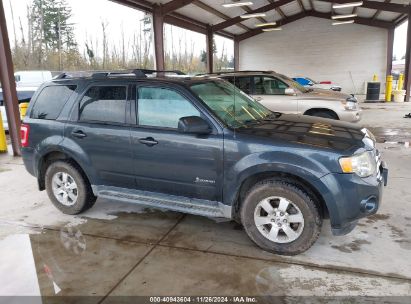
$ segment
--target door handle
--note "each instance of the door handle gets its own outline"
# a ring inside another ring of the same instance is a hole
[[[150,147],[158,144],[158,140],[157,142],[153,137],[149,137],[145,138],[139,139],[139,142],[142,144],[146,145]]]
[[[71,132],[72,136],[79,138],[83,138],[87,136],[85,132],[84,134],[84,131],[80,130],[75,130]]]

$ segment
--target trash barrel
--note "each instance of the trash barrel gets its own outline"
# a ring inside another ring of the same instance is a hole
[[[380,99],[380,95],[381,83],[379,82],[370,82],[367,84],[367,88],[366,101],[371,102],[378,102]]]
[[[394,102],[404,102],[405,98],[406,92],[405,90],[394,90],[393,92],[394,98]]]
[[[24,117],[25,117],[29,103],[27,102],[22,102],[24,103],[20,103],[19,105],[20,113],[20,117],[22,121]]]

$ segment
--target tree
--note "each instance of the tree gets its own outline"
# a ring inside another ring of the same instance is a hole
[[[59,69],[63,69],[63,53],[72,55],[76,53],[77,49],[77,44],[75,40],[73,24],[69,22],[72,15],[71,9],[65,0],[32,0],[28,15],[29,25],[29,35],[30,39],[29,43],[32,48],[32,53],[36,53],[39,65],[41,68],[47,59],[44,55],[46,54],[54,58],[58,53]]]

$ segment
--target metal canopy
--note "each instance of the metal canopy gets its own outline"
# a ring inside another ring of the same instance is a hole
[[[331,19],[331,15],[354,14],[359,15],[353,19],[359,24],[389,29],[394,27],[408,18],[410,6],[405,0],[364,0],[361,7],[332,9],[332,5],[353,2],[357,0],[253,0],[253,5],[240,7],[226,8],[221,5],[225,2],[230,2],[230,0],[110,0],[152,13],[157,6],[161,11],[165,22],[205,34],[209,25],[214,33],[241,41],[261,33],[262,29],[254,27],[256,23],[277,21],[277,25],[284,25],[309,16],[327,19]],[[242,19],[240,16],[246,13],[262,13],[266,13],[265,17]]]

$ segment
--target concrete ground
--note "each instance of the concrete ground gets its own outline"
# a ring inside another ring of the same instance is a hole
[[[361,220],[357,228],[347,236],[335,237],[331,235],[328,220],[324,224],[323,230],[317,243],[305,253],[294,257],[284,257],[264,252],[252,243],[239,224],[165,211],[144,209],[134,205],[102,200],[98,200],[95,206],[84,214],[77,216],[66,216],[52,206],[45,192],[37,191],[36,180],[25,171],[21,159],[4,155],[0,157],[0,296],[26,295],[61,296],[87,296],[89,302],[116,302],[122,299],[111,296],[176,296],[180,295],[223,296],[324,296],[328,297],[391,296],[386,302],[410,303],[411,299],[411,153],[408,143],[411,120],[401,118],[411,107],[407,105],[364,104],[364,123],[376,132],[388,126],[393,132],[381,132],[376,134],[380,141],[379,147],[390,168],[389,183],[385,190],[383,205],[377,215]],[[343,298],[336,298],[338,304]]]

